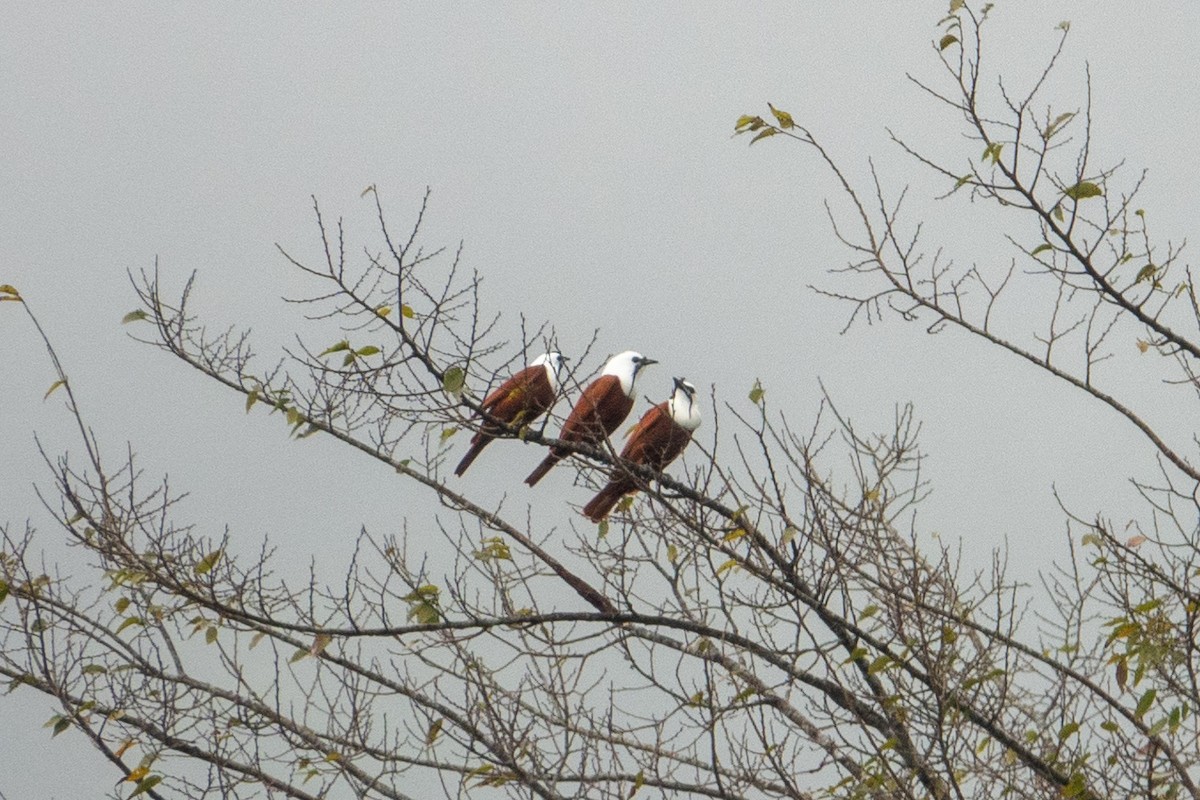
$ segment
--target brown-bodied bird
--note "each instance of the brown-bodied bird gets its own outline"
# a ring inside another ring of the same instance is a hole
[[[507,425],[524,425],[530,423],[550,409],[556,399],[559,382],[558,375],[565,358],[558,352],[549,352],[537,358],[524,369],[512,376],[487,396],[481,405],[481,409],[495,419]],[[461,476],[487,445],[503,432],[503,428],[494,422],[485,420],[472,439],[470,447],[456,468],[454,474]]]
[[[675,389],[670,399],[653,407],[645,413],[632,432],[621,454],[622,459],[660,472],[680,454],[690,441],[701,420],[695,387],[681,378],[673,378]],[[583,509],[583,514],[596,523],[603,520],[622,497],[643,487],[645,482],[617,464],[608,483]]]
[[[586,387],[561,429],[558,438],[564,441],[595,445],[600,443],[624,421],[633,407],[636,381],[643,367],[657,362],[634,351],[625,351],[610,358],[599,377]],[[524,481],[532,487],[571,451],[563,448],[552,448],[540,465]]]

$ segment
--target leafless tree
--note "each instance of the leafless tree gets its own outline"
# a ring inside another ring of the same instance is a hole
[[[1071,560],[1046,572],[1040,599],[1007,579],[1001,554],[987,573],[964,573],[953,548],[919,543],[911,511],[926,495],[913,413],[902,407],[886,434],[857,431],[828,399],[812,420],[777,415],[759,386],[746,398],[712,397],[706,434],[671,478],[619,460],[611,449],[555,441],[556,424],[509,428],[506,435],[571,450],[580,481],[597,487],[611,470],[629,470],[646,489],[588,536],[549,538],[535,523],[470,499],[445,480],[458,431],[479,426],[485,390],[554,342],[549,324],[506,342],[457,253],[422,248],[424,204],[403,237],[395,235],[375,193],[380,239],[356,256],[315,206],[322,250],[316,258],[281,252],[319,288],[294,302],[331,332],[325,341],[300,343],[264,369],[243,333],[212,333],[189,310],[190,285],[170,296],[154,273],[135,276],[148,341],[287,422],[296,437],[328,436],[395,470],[400,483],[441,501],[439,548],[455,555],[445,573],[428,566],[429,540],[364,534],[341,585],[280,579],[274,551],[242,558],[175,519],[175,490],[142,474],[132,456],[102,456],[49,340],[47,346],[83,448],[79,459],[46,455],[54,486],[43,495],[61,529],[3,528],[0,674],[61,704],[52,731],[79,730],[127,777],[119,793],[164,796],[418,797],[440,786],[444,795],[792,797],[1198,797],[1196,615],[1200,614],[1196,444],[1150,420],[1105,369],[1124,344],[1163,354],[1169,392],[1195,392],[1200,346],[1200,303],[1178,247],[1154,245],[1134,200],[1142,180],[1091,163],[1088,105],[1059,112],[1040,97],[1068,35],[1065,27],[1040,79],[1020,95],[982,71],[987,14],[955,0],[936,48],[946,77],[916,85],[962,122],[971,169],[954,169],[963,153],[934,156],[895,136],[903,151],[947,180],[947,204],[968,197],[1022,218],[1009,263],[962,266],[926,243],[881,182],[856,187],[832,149],[783,110],[740,119],[737,130],[798,142],[838,179],[850,214],[829,214],[852,259],[823,291],[851,304],[851,322],[892,313],[935,329],[955,327],[1033,363],[1125,417],[1160,458],[1161,475],[1140,483],[1146,521],[1131,539],[1102,520],[1064,508],[1072,537]],[[43,539],[58,534],[89,555],[91,571],[64,575],[45,565]],[[1044,310],[1039,334],[1021,337],[1008,297]],[[563,392],[572,396],[587,376],[588,353],[578,353]],[[4,298],[28,306],[14,287],[0,287]]]

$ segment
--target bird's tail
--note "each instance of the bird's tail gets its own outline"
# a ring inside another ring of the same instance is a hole
[[[455,470],[455,476],[462,476],[468,468],[480,454],[482,450],[492,439],[492,437],[478,435],[472,439],[472,445],[459,463]]]
[[[562,460],[563,456],[552,450],[532,473],[524,480],[531,487],[536,485],[558,462]]]
[[[599,522],[605,519],[617,503],[630,489],[619,482],[614,481],[608,484],[583,508],[582,514],[594,522]]]

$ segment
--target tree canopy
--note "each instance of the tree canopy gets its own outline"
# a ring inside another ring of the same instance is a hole
[[[915,411],[900,405],[890,430],[860,430],[829,396],[811,416],[775,403],[769,375],[737,387],[699,385],[705,423],[665,471],[621,458],[621,433],[597,443],[556,438],[563,418],[604,361],[603,332],[567,362],[547,417],[494,416],[488,393],[558,344],[554,319],[523,321],[512,338],[462,254],[424,242],[429,193],[412,219],[393,223],[376,187],[367,188],[378,236],[360,245],[313,203],[320,248],[310,253],[285,245],[280,255],[311,289],[291,302],[323,331],[263,359],[244,330],[213,331],[192,308],[193,286],[152,271],[132,276],[140,305],[122,320],[138,338],[243,398],[245,412],[299,440],[324,437],[395,473],[397,498],[435,497],[441,510],[384,532],[362,530],[341,580],[321,578],[315,552],[310,580],[295,580],[284,540],[250,553],[176,515],[182,491],[93,435],[69,377],[70,357],[42,332],[36,300],[0,284],[0,312],[24,310],[46,345],[54,375],[47,391],[78,424],[73,454],[44,453],[51,478],[42,495],[57,527],[5,524],[0,562],[0,671],[14,692],[35,692],[57,703],[49,734],[79,733],[115,766],[119,796],[423,797],[429,794],[538,797],[1200,797],[1197,781],[1198,456],[1195,432],[1160,410],[1193,400],[1200,361],[1200,301],[1179,246],[1155,242],[1138,196],[1144,176],[1094,159],[1088,82],[1077,99],[1044,96],[1070,30],[1064,23],[1037,79],[1020,92],[985,71],[989,9],[954,0],[931,47],[941,74],[913,84],[960,135],[954,151],[892,136],[911,164],[945,184],[941,204],[976,203],[1006,235],[1011,250],[975,264],[956,260],[907,216],[907,191],[878,177],[861,184],[813,121],[773,105],[730,122],[754,148],[794,146],[795,158],[834,177],[841,192],[827,204],[832,231],[849,256],[817,289],[847,308],[848,326],[892,317],[984,342],[1074,388],[1080,407],[1106,406],[1136,431],[1161,470],[1132,478],[1144,502],[1130,530],[1064,503],[1069,560],[1046,566],[1035,589],[1010,579],[1001,553],[987,570],[964,569],[954,542],[929,543],[912,513],[927,497]],[[496,505],[476,497],[452,473],[474,432],[499,436],[472,470],[510,474],[514,492],[550,446],[565,451],[578,486],[567,496],[546,485]],[[577,511],[614,474],[640,488],[595,526]],[[1164,400],[1149,406],[1123,380],[1125,363],[1153,356]],[[52,536],[84,553],[86,568],[63,569],[45,556]],[[641,385],[655,403],[668,398],[667,375]],[[297,444],[296,468],[320,469]]]

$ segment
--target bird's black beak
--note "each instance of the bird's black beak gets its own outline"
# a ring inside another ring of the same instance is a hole
[[[638,366],[639,369],[645,366],[653,364],[660,363],[656,360],[648,357],[643,357],[639,363]]]

